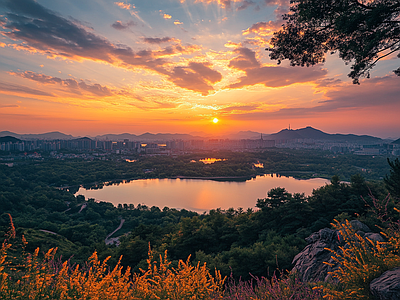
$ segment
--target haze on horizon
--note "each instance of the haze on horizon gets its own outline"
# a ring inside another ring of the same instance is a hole
[[[391,72],[399,66],[395,54],[380,62],[372,71],[370,79],[362,80],[361,85],[354,85],[347,76],[349,69],[336,55],[328,55],[325,64],[308,68],[292,67],[286,62],[278,66],[270,60],[266,49],[273,32],[279,29],[282,23],[282,14],[288,11],[289,0],[199,0],[139,1],[69,0],[0,0],[0,129],[21,133],[40,133],[57,131],[78,136],[94,136],[107,133],[186,133],[203,132],[213,135],[249,130],[266,133],[275,133],[291,124],[294,129],[310,126],[328,133],[349,133],[398,138],[400,134],[400,79]]]

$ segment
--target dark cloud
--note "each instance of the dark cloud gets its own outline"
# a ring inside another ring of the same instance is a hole
[[[161,38],[143,38],[143,41],[150,44],[159,44],[168,42],[172,41],[176,40],[175,39],[168,37],[165,37]]]
[[[210,72],[195,71],[189,66],[170,71],[169,67],[172,62],[165,57],[181,53],[191,53],[200,49],[195,46],[189,45],[184,47],[178,44],[158,51],[146,50],[135,52],[129,46],[112,43],[106,39],[86,30],[84,26],[67,19],[31,0],[4,0],[0,3],[7,7],[11,12],[6,13],[6,20],[3,24],[3,35],[17,41],[24,41],[25,43],[16,45],[16,49],[22,49],[33,51],[40,51],[48,55],[60,56],[72,59],[86,59],[105,62],[129,69],[134,69],[138,67],[152,70],[167,76],[179,86],[203,93],[212,90],[210,83],[215,82],[201,75],[210,76]],[[193,82],[187,83],[187,78],[181,78],[179,74],[185,76],[187,72]],[[214,76],[221,76],[217,71],[213,71]],[[94,87],[88,86],[89,91]],[[212,71],[208,65],[207,69]]]
[[[0,82],[0,92],[11,93],[22,93],[31,95],[42,96],[47,96],[54,97],[54,95],[53,94],[38,90],[23,86],[8,83]]]
[[[110,63],[114,60],[110,56],[119,49],[106,40],[88,31],[81,26],[68,20],[45,8],[39,4],[31,0],[7,0],[3,3],[14,12],[6,14],[8,20],[7,24],[3,25],[8,30],[2,33],[6,36],[15,40],[22,40],[26,42],[29,47],[67,57],[72,57],[76,56],[91,59],[99,59]]]
[[[325,93],[327,100],[321,104],[328,109],[346,108],[351,107],[356,108],[358,107],[393,106],[393,109],[397,109],[400,105],[400,88],[398,75],[388,75],[383,77],[375,77],[360,85],[356,85],[349,83],[334,89],[330,89]]]
[[[214,90],[211,84],[218,82],[222,79],[222,75],[218,72],[210,68],[211,65],[208,63],[201,63],[191,62],[188,67],[175,67],[169,75],[171,81],[175,83],[177,86],[199,92],[204,96],[209,94],[209,92]]]
[[[129,21],[125,23],[124,23],[120,21],[116,21],[110,26],[113,27],[115,29],[119,30],[123,30],[130,29],[128,28],[138,25],[133,21]]]
[[[321,79],[316,81],[318,87],[332,87],[337,86],[342,84],[342,80],[338,78],[325,78]]]
[[[12,104],[8,104],[6,105],[0,105],[0,108],[17,108],[20,106],[18,105]]]
[[[293,84],[313,81],[324,77],[328,72],[318,67],[303,68],[301,67],[291,67],[269,66],[262,67],[255,57],[255,52],[247,48],[239,48],[235,50],[239,55],[231,60],[229,64],[229,67],[243,71],[247,74],[239,78],[239,82],[230,85],[229,88],[239,88],[259,84],[263,84],[267,87],[281,87]]]
[[[231,0],[221,0],[219,1],[223,8],[225,8],[229,10],[230,8],[231,10]]]
[[[189,68],[198,74],[199,74],[207,81],[212,82],[210,83],[215,83],[221,80],[222,79],[222,75],[218,72],[214,70],[210,69],[211,65],[210,63],[204,63],[190,62],[189,64]]]
[[[11,75],[15,75],[24,78],[28,79],[45,84],[56,84],[60,85],[65,88],[69,91],[73,93],[81,95],[81,91],[85,91],[97,96],[110,96],[114,94],[108,87],[97,84],[87,84],[82,80],[78,81],[74,79],[63,79],[42,74],[40,74],[30,71],[26,71],[24,72],[16,73],[10,72]]]
[[[267,6],[277,6],[277,7],[274,12],[276,21],[282,21],[283,19],[283,15],[288,14],[290,10],[290,1],[286,0],[264,0],[264,4]]]
[[[243,1],[241,5],[237,8],[238,11],[243,10],[249,7],[250,6],[255,5],[256,3],[250,0],[251,1],[247,0],[244,0],[246,1]]]
[[[238,56],[231,60],[228,66],[236,69],[243,70],[255,68],[259,68],[261,65],[257,60],[255,56],[255,52],[247,48],[237,48],[239,49],[235,49],[235,52],[239,54]]]
[[[233,84],[228,87],[233,88],[240,88],[245,86],[249,86],[257,84],[263,84],[267,87],[281,87],[291,85],[291,84],[308,82],[316,80],[326,75],[328,71],[315,67],[306,68],[298,67],[281,67],[270,66],[245,70],[247,76],[240,77],[238,83]]]

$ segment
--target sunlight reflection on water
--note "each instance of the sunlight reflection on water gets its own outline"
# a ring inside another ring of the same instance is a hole
[[[184,209],[202,212],[218,208],[226,209],[231,208],[254,208],[258,198],[266,198],[268,190],[278,187],[284,187],[289,193],[304,193],[309,196],[314,189],[324,185],[330,182],[328,179],[316,178],[305,180],[299,180],[292,177],[264,175],[243,182],[231,181],[219,181],[195,179],[146,179],[134,180],[117,185],[113,185],[105,186],[101,189],[93,190],[87,190],[81,187],[76,195],[81,194],[88,198],[93,198],[97,200],[111,202],[116,206],[119,204],[134,204],[136,208],[138,203],[150,206],[158,206],[161,210],[164,206],[171,208]]]

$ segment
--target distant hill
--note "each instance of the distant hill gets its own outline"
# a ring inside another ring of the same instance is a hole
[[[400,138],[392,142],[392,144],[400,144]]]
[[[52,132],[40,134],[18,134],[8,131],[1,131],[0,133],[0,137],[9,136],[10,136],[23,140],[38,140],[36,139],[45,140],[53,140],[58,139],[67,140],[75,138],[71,135],[67,135],[63,133],[59,132]]]
[[[265,136],[266,139],[283,140],[296,139],[307,139],[322,140],[340,142],[349,142],[371,144],[384,142],[381,138],[366,135],[342,134],[329,134],[324,132],[308,126],[309,127],[294,130],[284,129],[277,133]]]
[[[124,133],[120,134],[110,134],[98,135],[94,138],[96,139],[103,140],[121,140],[128,139],[132,141],[137,139],[137,135],[128,133]]]
[[[21,140],[12,136],[4,136],[0,137],[0,143],[6,143],[10,142],[13,143],[17,143],[21,141]]]
[[[297,132],[298,131],[285,129],[277,133],[269,135],[268,138],[268,139],[279,140],[298,139],[300,139],[305,138]]]

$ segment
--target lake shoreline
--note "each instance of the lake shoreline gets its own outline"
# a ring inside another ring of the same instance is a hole
[[[145,205],[149,207],[168,207],[178,209],[184,209],[200,213],[218,208],[225,209],[242,207],[254,209],[257,199],[262,199],[268,196],[268,192],[273,188],[282,187],[291,193],[305,193],[307,196],[312,194],[313,190],[322,186],[330,181],[322,178],[316,178],[309,180],[301,180],[276,174],[268,174],[270,175],[246,176],[220,176],[216,177],[178,176],[171,178],[136,180],[121,182],[121,184],[115,184],[99,185],[94,188],[88,186],[79,188],[74,194],[77,195],[83,195],[87,199],[91,198],[100,201],[109,202],[116,206],[124,204]]]
[[[170,177],[167,179],[195,179],[204,180],[223,181],[246,181],[255,178],[261,175],[246,175],[244,176],[208,176],[204,177],[196,176],[178,176]]]

